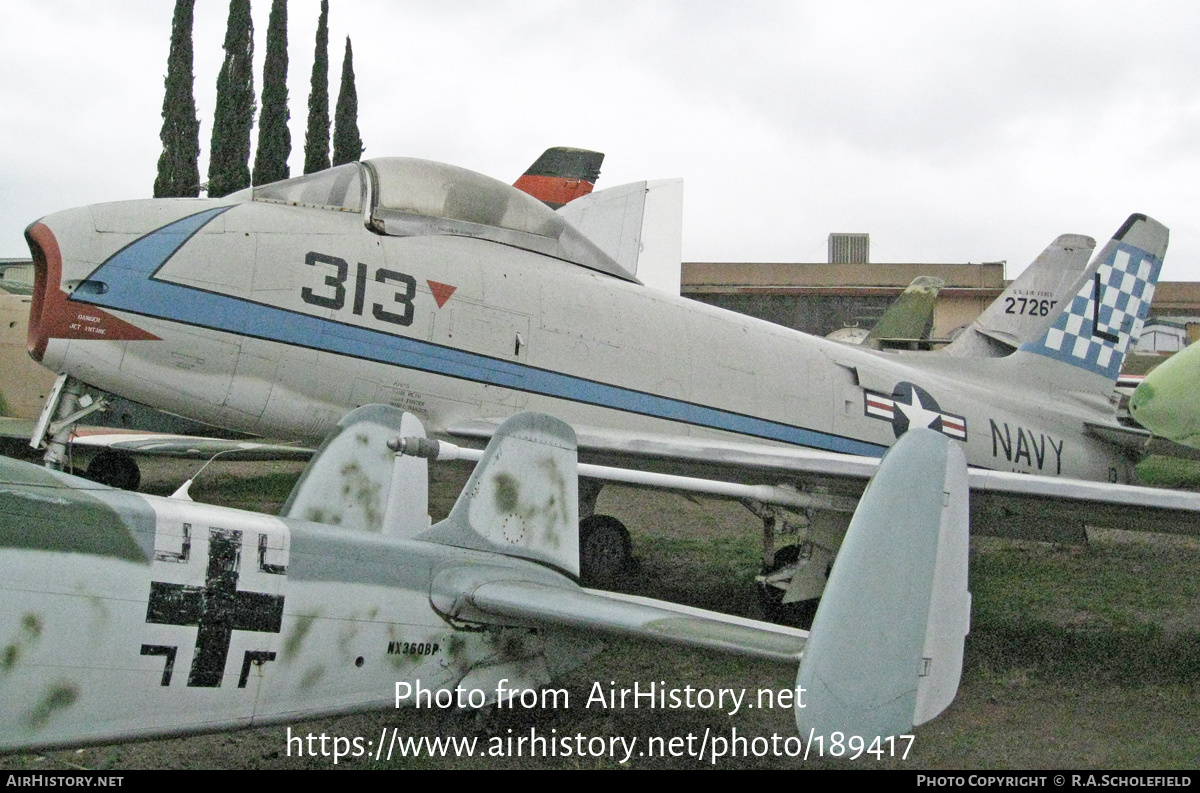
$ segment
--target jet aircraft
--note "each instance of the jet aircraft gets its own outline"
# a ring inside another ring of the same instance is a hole
[[[640,252],[666,249],[660,235],[678,235],[678,223],[627,222],[631,195],[651,195],[651,187],[597,191],[557,212],[511,186],[457,167],[409,158],[379,158],[242,191],[220,199],[163,199],[96,205],[47,215],[26,230],[36,273],[28,343],[32,357],[69,378],[59,398],[48,400],[42,417],[70,417],[79,398],[96,388],[213,424],[271,437],[320,438],[348,408],[371,403],[389,403],[416,414],[440,438],[485,442],[504,418],[526,409],[556,413],[575,426],[587,462],[707,479],[717,493],[726,485],[770,485],[767,497],[738,495],[763,518],[767,589],[789,603],[818,597],[858,496],[883,452],[913,427],[933,428],[962,447],[971,465],[973,529],[1034,539],[1081,540],[1087,523],[1196,534],[1200,497],[1130,485],[1143,440],[1116,422],[1112,390],[1125,353],[1141,331],[1167,245],[1168,229],[1144,215],[1131,215],[1078,277],[1061,303],[1042,297],[1022,303],[1020,344],[1002,358],[887,352],[843,345],[685,299],[639,283]],[[582,488],[583,543],[616,564],[627,554],[628,536],[614,519],[592,514],[600,480],[588,478]],[[776,531],[800,531],[791,558],[775,554]]]
[[[311,449],[259,443],[257,439],[163,413],[111,394],[91,405],[87,415],[90,426],[73,421],[71,446],[103,450],[89,460],[86,477],[117,487],[136,490],[141,474],[132,455],[204,457],[220,453],[227,459],[307,459]],[[0,383],[0,438],[28,438],[36,431],[34,422],[49,392],[56,387],[53,374],[29,359],[24,350],[34,269],[28,260],[0,265],[0,366],[6,375]],[[513,185],[556,209],[593,191],[605,154],[573,147],[553,147],[545,150]]]
[[[0,751],[36,749],[229,729],[360,710],[408,706],[477,708],[541,693],[552,680],[592,658],[609,636],[671,643],[798,665],[794,714],[803,741],[861,738],[873,751],[941,712],[956,696],[971,609],[967,581],[968,492],[963,451],[944,436],[923,428],[907,434],[884,459],[855,516],[812,633],[659,601],[580,588],[575,438],[570,426],[549,416],[522,412],[499,425],[447,519],[428,525],[425,459],[437,449],[414,417],[389,406],[370,405],[352,411],[337,425],[297,484],[280,517],[193,503],[182,489],[170,499],[133,493],[0,457],[0,631],[7,643],[0,683]],[[337,483],[353,468],[362,490],[341,490]],[[380,757],[387,747],[371,744],[354,755]]]

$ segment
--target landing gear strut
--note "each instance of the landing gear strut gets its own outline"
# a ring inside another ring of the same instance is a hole
[[[838,549],[849,525],[850,513],[828,509],[807,509],[798,514],[800,523],[792,523],[782,518],[778,507],[743,500],[744,505],[762,519],[764,527],[762,573],[756,577],[760,606],[765,618],[774,622],[809,629],[811,625]],[[775,550],[776,527],[779,523],[783,534],[797,535],[797,542]]]
[[[46,449],[42,460],[45,467],[57,470],[69,469],[71,465],[69,446],[77,423],[88,415],[108,408],[107,397],[90,394],[84,383],[61,373],[46,401],[29,445],[36,449]],[[94,481],[122,489],[135,490],[140,482],[140,472],[134,458],[127,453],[108,450],[97,454],[88,466],[86,476]]]

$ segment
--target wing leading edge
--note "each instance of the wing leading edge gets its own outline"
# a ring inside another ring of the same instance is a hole
[[[597,428],[578,428],[579,459],[614,467],[608,473],[600,466],[589,467],[585,475],[614,482],[630,482],[619,472],[635,468],[709,479],[691,479],[687,488],[642,481],[634,484],[728,496],[721,488],[730,482],[772,485],[775,491],[804,495],[810,492],[856,498],[879,466],[878,459],[796,447],[791,448],[746,442],[629,434]],[[1085,525],[1143,531],[1200,535],[1200,493],[972,468],[967,472],[971,496],[971,531],[976,533],[1035,540],[1068,541],[1081,539]],[[475,439],[490,437],[496,424],[477,420],[449,428],[451,436]],[[754,498],[765,503],[794,504],[765,490]]]

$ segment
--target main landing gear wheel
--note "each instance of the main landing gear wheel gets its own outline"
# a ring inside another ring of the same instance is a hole
[[[140,471],[138,465],[131,455],[119,451],[106,450],[96,455],[90,462],[84,476],[98,483],[125,490],[135,491],[140,483]]]
[[[786,604],[782,602],[787,586],[791,579],[791,575],[786,575],[786,571],[790,568],[794,571],[799,561],[800,547],[796,545],[788,545],[775,552],[771,567],[763,571],[763,580],[758,583],[759,604],[764,617],[771,622],[810,630],[820,598],[798,601]]]
[[[586,586],[605,587],[613,585],[626,573],[631,563],[631,540],[626,528],[618,519],[605,515],[593,515],[580,522],[579,531],[580,579]]]

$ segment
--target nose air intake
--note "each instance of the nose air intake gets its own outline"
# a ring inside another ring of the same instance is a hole
[[[42,363],[51,339],[76,339],[102,342],[160,340],[157,336],[100,308],[96,302],[110,290],[108,284],[100,281],[83,279],[77,280],[64,280],[64,264],[63,255],[54,233],[44,223],[36,222],[25,230],[34,265],[34,284],[27,338],[27,349],[31,357]]]
[[[25,234],[33,262],[34,282],[27,337],[27,351],[34,360],[42,361],[50,335],[47,314],[47,293],[49,288],[55,288],[61,277],[61,255],[56,238],[49,228],[40,222],[35,222],[26,229]]]

